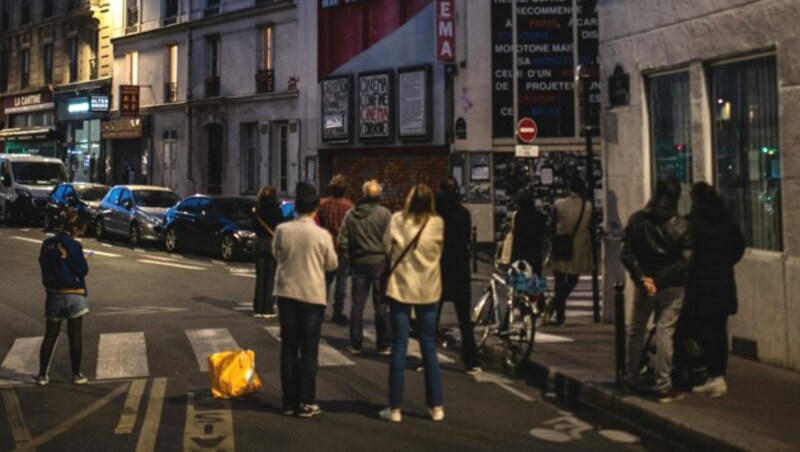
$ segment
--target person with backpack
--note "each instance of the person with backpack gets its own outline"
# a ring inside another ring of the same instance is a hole
[[[46,290],[45,312],[46,322],[46,330],[40,352],[40,370],[34,382],[41,386],[49,385],[49,369],[53,353],[60,331],[62,321],[66,321],[72,370],[72,383],[77,384],[86,384],[89,380],[81,373],[82,345],[82,317],[89,312],[85,279],[89,269],[82,245],[75,239],[86,233],[86,225],[76,211],[70,210],[64,214],[63,227],[56,235],[45,240],[41,247],[39,258],[42,280]]]

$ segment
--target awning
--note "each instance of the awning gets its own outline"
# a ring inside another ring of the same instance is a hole
[[[0,142],[5,141],[20,141],[41,140],[54,139],[55,128],[46,126],[44,127],[20,128],[8,128],[0,130]]]

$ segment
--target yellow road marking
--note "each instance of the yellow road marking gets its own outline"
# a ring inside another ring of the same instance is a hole
[[[115,434],[130,434],[134,429],[138,415],[139,408],[146,384],[146,379],[139,379],[132,382],[128,393],[120,420],[115,430]]]
[[[167,378],[156,378],[153,381],[150,391],[150,395],[147,408],[137,443],[136,452],[147,452],[155,450],[155,444],[160,422],[166,388]]]
[[[235,450],[233,423],[230,401],[214,399],[209,393],[198,394],[190,392],[188,396],[186,424],[184,438],[184,452],[207,451],[226,451],[231,452]]]
[[[24,419],[16,392],[10,391],[1,391],[9,424],[11,428],[15,443],[17,448],[25,448],[31,440],[30,434]]]

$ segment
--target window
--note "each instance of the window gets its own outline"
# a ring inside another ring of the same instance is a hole
[[[138,25],[139,21],[139,15],[138,0],[126,0],[126,27],[134,27]]]
[[[289,189],[289,185],[288,180],[289,176],[288,171],[288,155],[289,151],[288,146],[288,125],[283,124],[279,128],[279,146],[280,190],[281,193],[288,193]]]
[[[126,60],[127,78],[128,84],[133,85],[138,85],[138,52],[135,51],[126,53]]]
[[[54,9],[53,6],[54,0],[42,0],[42,15],[44,19],[49,18],[54,15],[53,14]]]
[[[273,46],[274,40],[274,26],[267,26],[259,29],[258,50],[258,71],[256,75],[256,92],[261,93],[270,92],[274,91],[274,72],[273,68],[274,56],[274,50]]]
[[[20,85],[21,89],[25,89],[29,86],[30,70],[30,49],[22,49],[20,56],[20,68],[21,72],[20,77]]]
[[[178,14],[178,0],[164,0],[164,6],[163,25],[168,25],[176,23]]]
[[[31,7],[30,2],[25,2],[22,4],[21,13],[21,25],[26,25],[30,23],[31,21]]]
[[[42,47],[42,54],[44,77],[44,83],[47,85],[52,84],[53,80],[53,44],[47,44]]]
[[[207,53],[208,57],[207,62],[207,72],[209,77],[215,77],[219,76],[219,38],[215,36],[207,39]]]
[[[4,51],[0,51],[0,92],[6,92],[8,89],[9,61],[9,57],[8,53]]]
[[[166,79],[164,91],[164,102],[167,103],[177,102],[178,60],[178,46],[174,44],[167,46],[166,51],[165,71],[166,71],[165,77]]]
[[[90,44],[92,55],[89,61],[89,79],[94,80],[98,78],[98,74],[99,44],[100,40],[99,31],[94,31],[90,37]]]
[[[781,207],[781,179],[778,116],[776,61],[774,56],[711,66],[714,153],[717,186],[726,204],[744,232],[748,245],[757,248],[771,250],[782,250]]]
[[[669,175],[673,176],[682,184],[682,195],[678,209],[684,214],[690,210],[690,187],[693,181],[692,174],[692,161],[690,94],[689,72],[680,72],[653,76],[648,79],[648,92],[649,107],[653,181],[657,181]]]
[[[69,72],[69,82],[72,83],[78,81],[78,37],[73,37],[68,40]]]
[[[242,194],[255,194],[258,187],[258,156],[257,151],[258,135],[258,123],[242,123],[240,131],[240,164],[242,176],[241,177],[241,190]]]

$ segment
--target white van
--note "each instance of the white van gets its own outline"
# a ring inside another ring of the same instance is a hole
[[[32,220],[38,222],[42,221],[44,209],[48,202],[48,198],[54,186],[68,181],[66,169],[62,161],[58,159],[27,155],[13,154],[0,154],[0,215],[9,226],[18,224],[24,220]]]

